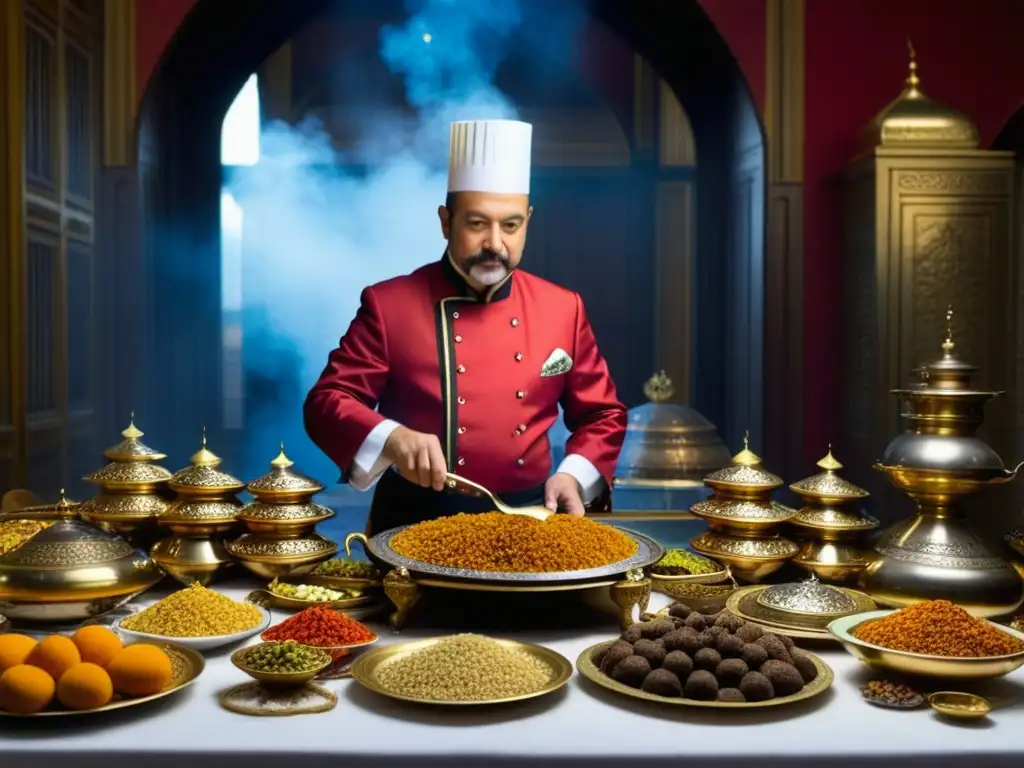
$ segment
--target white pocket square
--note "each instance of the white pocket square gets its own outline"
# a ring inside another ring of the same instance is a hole
[[[541,377],[550,377],[564,374],[572,368],[573,363],[572,359],[565,351],[560,348],[556,348],[549,356],[543,365],[541,371]]]

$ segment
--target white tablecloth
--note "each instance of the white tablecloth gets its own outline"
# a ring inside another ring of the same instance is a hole
[[[515,707],[484,711],[413,706],[378,697],[349,679],[322,683],[339,693],[338,707],[327,713],[289,717],[252,717],[230,713],[218,705],[217,693],[247,679],[229,662],[230,648],[208,653],[206,670],[190,689],[155,703],[117,712],[70,718],[0,719],[0,768],[46,767],[109,768],[114,765],[162,768],[166,766],[272,768],[501,765],[637,765],[791,766],[827,763],[831,766],[885,765],[974,767],[1024,764],[1024,672],[972,688],[990,697],[996,709],[988,719],[971,725],[949,724],[926,709],[896,713],[863,703],[857,688],[870,678],[867,668],[840,650],[816,650],[836,672],[833,688],[818,698],[797,705],[754,712],[727,712],[647,705],[599,690],[577,675],[562,692]],[[525,632],[514,637],[546,645],[574,661],[583,648],[614,636],[614,625],[604,632]],[[378,624],[384,644],[438,633],[411,630],[395,636]],[[240,600],[250,586],[228,585],[219,589]],[[651,605],[664,605],[664,598],[655,595]]]

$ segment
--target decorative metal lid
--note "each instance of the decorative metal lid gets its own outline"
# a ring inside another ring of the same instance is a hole
[[[658,487],[698,486],[706,475],[728,465],[730,458],[728,450],[713,424],[691,407],[669,402],[675,393],[672,381],[663,370],[646,381],[644,392],[649,401],[629,410],[626,434],[616,469],[614,482],[617,486]]]
[[[750,525],[774,525],[788,520],[796,514],[796,510],[771,500],[760,501],[712,497],[691,506],[690,511],[697,516],[708,520]]]
[[[124,440],[104,451],[103,455],[110,460],[117,462],[157,461],[165,459],[166,455],[147,446],[139,439],[145,434],[134,425],[134,413],[132,413],[129,426],[120,433]]]
[[[213,500],[190,500],[186,498],[173,501],[163,513],[159,514],[157,520],[161,524],[169,524],[173,523],[182,524],[209,525],[228,523],[237,520],[238,511],[242,507],[241,502],[235,499]]]
[[[80,514],[94,520],[101,521],[107,518],[117,518],[121,519],[130,517],[147,518],[160,515],[167,509],[171,502],[156,494],[127,494],[123,493],[111,494],[102,493],[83,503],[80,508]]]
[[[732,535],[713,530],[705,530],[690,541],[690,546],[699,553],[715,559],[742,558],[753,560],[786,560],[794,556],[801,549],[798,544],[777,534],[754,537]]]
[[[954,395],[967,398],[988,399],[1004,393],[1000,391],[991,391],[975,390],[972,385],[973,376],[980,370],[978,366],[962,361],[956,356],[952,325],[953,311],[951,305],[946,311],[946,336],[941,346],[942,357],[915,370],[920,379],[906,388],[893,390],[891,394],[911,396]]]
[[[821,583],[813,576],[809,579],[801,582],[771,586],[761,592],[758,598],[758,603],[767,608],[794,613],[839,616],[847,615],[857,610],[857,604],[850,596],[835,588]]]
[[[833,457],[830,444],[827,455],[816,464],[823,472],[804,479],[790,485],[790,489],[806,500],[833,503],[856,500],[870,496],[867,491],[840,477],[837,472],[843,468],[842,464]]]
[[[34,536],[22,545],[0,557],[0,568],[12,567],[29,568],[53,568],[64,569],[105,564],[125,558],[133,558],[139,554],[122,538],[106,533],[98,528],[79,520],[66,519],[58,521]]]
[[[0,522],[14,519],[27,520],[46,520],[71,519],[79,517],[80,502],[66,499],[65,489],[61,488],[58,502],[50,504],[35,504],[6,512],[0,514]]]
[[[190,465],[175,473],[169,480],[168,485],[180,494],[190,495],[232,494],[243,489],[245,484],[233,476],[217,469],[223,460],[207,448],[206,432],[204,427],[201,449],[190,458]]]
[[[293,504],[275,504],[257,500],[245,505],[239,511],[237,516],[239,520],[269,523],[278,522],[284,524],[306,523],[313,524],[321,522],[334,517],[335,512],[328,508],[312,502]]]
[[[725,489],[754,490],[768,492],[783,485],[782,479],[761,467],[762,459],[749,448],[749,432],[744,437],[744,449],[733,457],[730,465],[707,476],[704,481],[706,485],[716,489]]]
[[[882,147],[931,148],[978,148],[981,142],[978,126],[964,113],[929,97],[920,88],[920,80],[917,73],[916,53],[908,39],[909,72],[904,89],[897,98],[884,108],[867,127],[862,138],[862,146],[866,150]]]
[[[257,498],[270,500],[283,497],[292,498],[299,496],[311,496],[323,490],[325,486],[317,481],[291,469],[294,463],[286,456],[282,442],[278,456],[270,462],[272,468],[270,472],[248,483],[246,489]]]
[[[84,480],[108,489],[127,490],[141,490],[151,488],[167,482],[172,478],[171,473],[161,466],[143,461],[125,462],[115,461],[85,476]]]
[[[225,545],[232,556],[243,560],[290,559],[317,558],[325,553],[337,551],[337,544],[317,534],[293,538],[284,539],[273,537],[265,537],[258,534],[247,533]]]
[[[800,509],[788,522],[794,525],[810,529],[836,531],[848,531],[852,532],[873,530],[880,525],[879,521],[875,518],[856,510],[841,506],[808,506]]]

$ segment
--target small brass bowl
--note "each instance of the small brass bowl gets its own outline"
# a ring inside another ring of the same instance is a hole
[[[371,639],[358,643],[345,645],[331,646],[306,646],[329,654],[333,662],[348,655],[354,650],[361,649],[374,644],[379,640],[379,635],[375,634]],[[267,639],[261,634],[261,640],[266,643],[277,642],[284,642],[283,640],[273,641]]]
[[[936,712],[947,717],[958,719],[977,719],[985,717],[991,712],[991,704],[984,698],[973,694],[949,691],[934,692],[928,696],[929,703]]]
[[[260,671],[247,666],[242,662],[242,656],[254,648],[267,645],[280,645],[275,642],[266,642],[237,650],[231,656],[231,661],[234,666],[260,683],[275,686],[293,686],[298,687],[310,682],[334,661],[333,657],[327,650],[318,648],[312,649],[318,654],[319,662],[317,666],[309,670],[287,673]]]

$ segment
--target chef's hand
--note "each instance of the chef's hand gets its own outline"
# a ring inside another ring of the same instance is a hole
[[[447,468],[447,464],[439,440],[436,435],[417,432],[399,425],[390,434],[385,444],[383,452],[384,456],[393,463],[403,477],[407,480],[425,488],[431,487],[437,491],[443,491]]]
[[[573,517],[582,517],[585,513],[578,482],[572,475],[562,472],[557,472],[548,479],[545,485],[545,507],[553,512],[557,512],[560,508]]]

